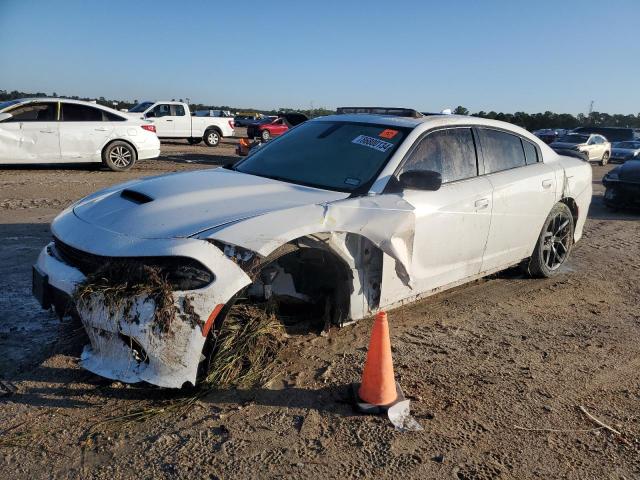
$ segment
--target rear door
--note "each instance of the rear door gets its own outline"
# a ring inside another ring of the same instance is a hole
[[[61,102],[60,127],[60,145],[62,162],[100,162],[102,150],[114,130],[114,126],[108,117],[107,113],[98,108],[82,104]]]
[[[191,117],[187,115],[185,109],[183,105],[171,105],[171,116],[173,120],[174,128],[174,134],[176,137],[185,138],[192,136],[192,121]]]
[[[401,168],[400,173],[411,170],[430,170],[442,173],[443,183],[438,191],[405,190],[402,197],[415,207],[415,229],[412,270],[418,292],[425,291],[461,280],[479,273],[490,227],[492,187],[487,178],[478,175],[477,157],[474,136],[472,128],[446,128],[431,132],[417,142]]]
[[[509,266],[531,255],[544,222],[556,200],[556,181],[554,169],[542,162],[541,153],[534,143],[505,131],[486,128],[477,128],[480,142],[485,176],[490,182],[493,188],[493,204],[491,226],[482,265],[482,271],[491,270]]]
[[[0,123],[0,163],[14,164],[27,163],[47,163],[60,161],[60,146],[59,127],[57,119],[58,113],[58,102],[32,102],[15,107],[7,112],[12,114],[12,117]]]

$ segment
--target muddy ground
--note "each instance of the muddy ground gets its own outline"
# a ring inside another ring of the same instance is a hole
[[[30,294],[31,265],[50,237],[48,223],[69,203],[99,188],[132,178],[188,169],[209,168],[234,159],[232,139],[215,150],[178,143],[163,144],[161,159],[141,162],[128,174],[78,168],[2,169],[0,175],[0,378],[16,388],[14,395],[0,397],[0,479],[59,478],[326,478],[392,478],[523,479],[527,478],[624,479],[640,478],[640,214],[611,212],[603,207],[600,180],[609,167],[594,166],[594,197],[584,235],[564,272],[552,280],[531,280],[510,272],[467,285],[389,313],[396,375],[412,402],[413,413],[425,430],[405,434],[395,431],[386,418],[354,414],[348,402],[350,382],[358,381],[365,354],[371,320],[330,332],[328,338],[312,335],[292,338],[278,369],[281,374],[265,388],[211,392],[186,410],[171,407],[188,393],[171,393],[143,385],[130,386],[98,378],[76,366],[84,336],[75,326],[41,310]],[[155,408],[167,409],[141,422],[128,422],[126,415]],[[579,406],[622,434],[618,435],[598,426],[579,410]]]

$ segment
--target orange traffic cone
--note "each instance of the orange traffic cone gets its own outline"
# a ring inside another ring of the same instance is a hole
[[[384,411],[397,402],[404,399],[401,388],[395,383],[387,314],[383,311],[376,314],[371,336],[365,365],[362,376],[362,382],[359,387],[357,393],[358,398],[356,404],[359,410],[368,413],[377,413]]]

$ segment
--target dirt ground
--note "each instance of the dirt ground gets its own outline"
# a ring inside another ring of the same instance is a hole
[[[163,144],[161,159],[142,162],[125,174],[81,168],[0,169],[0,292],[0,379],[17,390],[13,395],[0,396],[0,479],[62,478],[134,479],[171,478],[387,478],[522,479],[531,478],[610,479],[640,479],[640,214],[611,212],[603,208],[601,178],[610,167],[594,167],[594,196],[583,240],[576,246],[565,272],[552,280],[531,280],[510,272],[479,281],[389,313],[396,375],[412,403],[413,414],[425,430],[400,434],[385,417],[355,415],[349,403],[349,384],[359,381],[372,321],[363,321],[323,336],[292,336],[278,370],[282,373],[265,388],[210,392],[189,408],[175,409],[176,400],[193,394],[107,381],[78,368],[77,361],[84,338],[76,326],[40,309],[30,294],[31,266],[50,237],[48,223],[68,204],[97,189],[132,178],[188,169],[209,168],[236,159],[231,139],[216,149],[176,143]],[[131,414],[153,408],[157,414],[137,423]],[[578,406],[622,434],[598,427]]]

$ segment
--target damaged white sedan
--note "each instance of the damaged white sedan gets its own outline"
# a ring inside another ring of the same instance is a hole
[[[80,285],[105,263],[127,261],[152,266],[170,282],[176,316],[169,326],[158,325],[156,298],[142,292],[126,304],[108,304],[100,294],[88,295],[74,307],[91,339],[80,358],[83,367],[102,376],[127,382],[145,381],[160,386],[175,388],[198,382],[217,330],[233,303],[275,302],[287,323],[317,321],[318,328],[344,324],[522,263],[532,276],[552,276],[562,268],[573,245],[581,236],[591,198],[591,169],[587,162],[558,155],[531,133],[510,124],[464,116],[443,115],[410,117],[357,114],[322,117],[305,123],[263,146],[233,167],[173,174],[133,181],[97,192],[68,207],[52,224],[53,241],[43,249],[33,271],[33,292],[46,309],[52,305],[63,313]]]

